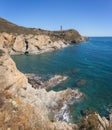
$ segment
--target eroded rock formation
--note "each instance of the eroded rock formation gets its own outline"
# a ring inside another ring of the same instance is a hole
[[[55,31],[51,31],[39,29],[33,28],[27,28],[19,26],[16,25],[4,19],[0,18],[0,47],[2,47],[8,50],[9,54],[37,54],[55,50],[66,47],[67,46],[71,43],[78,43],[83,41],[86,40],[86,37],[80,35],[79,32],[73,29],[69,30]]]
[[[111,118],[107,119],[105,117],[101,117],[98,113],[94,112],[87,114],[86,116],[82,118],[80,123],[79,126],[79,130],[112,130],[112,122]],[[111,114],[110,115],[111,117]]]
[[[36,74],[25,74],[28,79],[28,82],[35,88],[43,88],[48,89],[53,87],[61,83],[67,79],[68,79],[68,76],[56,75],[49,79],[50,80],[44,81],[43,80],[40,76],[39,76]]]
[[[19,71],[18,71],[15,64],[8,54],[5,49],[0,49],[0,95],[1,93],[0,100],[0,128],[7,129],[18,129],[16,130],[22,129],[26,129],[49,130],[53,130],[57,129],[62,130],[73,130],[76,126],[75,124],[71,124],[61,121],[56,121],[55,116],[57,112],[59,112],[62,107],[63,107],[64,103],[67,103],[74,99],[78,99],[83,96],[82,95],[78,90],[74,90],[68,89],[63,91],[57,92],[52,91],[48,92],[44,89],[35,89],[28,83],[28,79],[25,77],[26,76]]]
[[[8,50],[9,54],[13,54],[11,55],[18,54],[27,54],[25,53],[33,54],[38,54],[50,51],[53,51],[58,49],[63,48],[68,46],[70,41],[67,42],[66,40],[62,38],[58,39],[58,38],[54,40],[48,35],[43,34],[39,35],[34,35],[30,34],[26,35],[21,34],[21,35],[10,34],[3,32],[5,33],[0,33],[0,47],[2,47]]]

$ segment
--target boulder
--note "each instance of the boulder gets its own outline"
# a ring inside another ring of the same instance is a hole
[[[20,36],[16,36],[15,43],[14,41],[13,46],[12,50],[13,50],[17,53],[21,53],[19,54],[23,53],[24,54],[26,50],[25,37],[22,35],[18,35]]]

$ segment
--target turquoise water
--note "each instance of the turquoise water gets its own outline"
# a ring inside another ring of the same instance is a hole
[[[61,74],[68,75],[70,79],[52,89],[56,91],[62,90],[67,88],[68,87],[72,88],[73,89],[77,88],[86,95],[85,96],[85,97],[76,103],[71,107],[72,114],[74,119],[77,119],[78,116],[80,116],[80,111],[89,108],[95,110],[101,114],[101,115],[105,115],[107,111],[108,110],[112,109],[112,37],[92,37],[94,38],[89,38],[89,40],[81,44],[78,44],[72,45],[68,47],[54,52],[37,55],[31,56],[19,55],[21,56],[12,56],[17,65],[18,69],[25,73],[36,73],[43,77],[43,78],[47,78],[50,77],[55,74]],[[85,80],[85,84],[81,86],[77,86],[77,81],[78,81],[81,79]]]

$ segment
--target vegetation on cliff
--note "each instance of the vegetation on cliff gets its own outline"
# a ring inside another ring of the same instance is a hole
[[[38,28],[28,28],[20,26],[19,26],[8,21],[2,18],[0,18],[0,32],[3,32],[15,34],[19,35],[22,34],[29,35],[27,34],[40,35],[46,35],[51,37],[53,39],[51,40],[64,39],[65,41],[76,42],[81,42],[82,40],[82,38],[78,31],[77,31],[73,29],[67,30],[51,31],[45,30]]]

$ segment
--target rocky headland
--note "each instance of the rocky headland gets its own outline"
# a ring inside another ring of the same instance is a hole
[[[44,30],[37,28],[27,28],[16,25],[4,19],[0,18],[0,47],[6,48],[11,55],[18,54],[38,54],[50,51],[54,51],[58,49],[66,47],[72,43],[79,43],[84,41],[88,38],[87,37],[81,36],[78,31],[77,31],[73,29],[68,30],[52,31]]]

